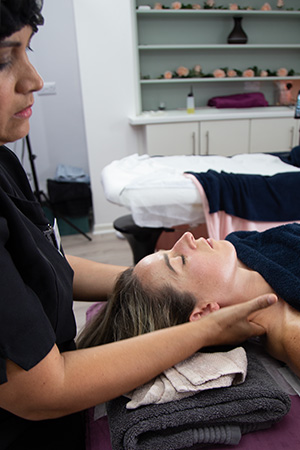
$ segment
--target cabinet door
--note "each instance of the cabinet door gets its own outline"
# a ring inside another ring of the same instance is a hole
[[[288,151],[297,144],[299,121],[292,118],[271,118],[267,119],[251,119],[250,148],[250,153],[263,152],[273,152]]]
[[[146,125],[146,139],[147,153],[152,156],[157,155],[169,156],[174,155],[194,155],[199,154],[199,126],[198,122],[190,122],[188,123],[158,124]]]
[[[200,154],[203,155],[214,155],[213,154],[226,156],[230,156],[241,153],[248,153],[249,144],[249,120],[225,120],[201,122],[200,129]]]

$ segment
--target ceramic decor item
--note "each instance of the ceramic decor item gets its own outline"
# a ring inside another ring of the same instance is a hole
[[[228,44],[246,44],[248,40],[247,34],[243,30],[241,22],[242,22],[242,17],[234,17],[234,27],[230,34],[229,35],[227,40]]]

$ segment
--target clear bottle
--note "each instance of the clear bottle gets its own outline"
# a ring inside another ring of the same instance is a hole
[[[189,95],[188,93],[187,100],[187,113],[191,114],[195,113],[195,102],[192,87],[191,88]]]

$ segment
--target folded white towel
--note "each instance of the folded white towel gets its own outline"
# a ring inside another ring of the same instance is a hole
[[[230,385],[243,383],[246,377],[247,369],[247,358],[245,350],[241,347],[237,348],[227,352],[203,353],[199,352],[184,361],[165,371],[159,376],[148,383],[138,388],[126,395],[130,400],[125,407],[128,409],[134,409],[142,405],[164,403],[176,400],[190,396],[200,391],[204,390],[232,386]]]

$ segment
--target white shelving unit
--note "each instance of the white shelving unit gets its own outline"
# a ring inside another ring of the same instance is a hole
[[[136,29],[137,80],[138,104],[136,115],[130,118],[131,125],[145,125],[146,152],[152,153],[157,145],[158,139],[163,139],[164,154],[173,154],[175,141],[167,137],[171,131],[168,126],[168,133],[162,132],[162,128],[150,129],[151,125],[169,123],[179,125],[178,117],[182,116],[181,122],[194,122],[194,128],[187,138],[193,150],[177,149],[175,153],[219,153],[217,145],[210,148],[204,138],[204,133],[212,133],[207,121],[232,120],[238,121],[243,118],[249,122],[240,124],[239,139],[245,139],[248,143],[235,147],[233,154],[240,148],[244,151],[253,151],[253,146],[250,141],[251,135],[251,109],[242,111],[217,111],[207,118],[208,111],[205,107],[211,97],[255,91],[262,91],[272,108],[275,101],[275,83],[284,80],[291,82],[300,81],[300,11],[286,9],[295,7],[295,0],[285,0],[285,10],[276,10],[277,0],[268,0],[274,10],[265,12],[259,9],[264,2],[260,0],[236,1],[241,7],[252,6],[255,10],[243,10],[233,11],[224,9],[176,10],[169,9],[157,10],[138,10],[138,6],[147,4],[153,9],[155,1],[134,0],[133,5],[133,12]],[[265,119],[289,117],[288,121],[282,121],[286,143],[276,147],[278,151],[288,150],[297,141],[298,121],[293,120],[293,110],[288,108],[273,110],[261,107],[260,117]],[[220,68],[236,69],[242,71],[255,66],[262,70],[268,70],[274,72],[283,67],[289,71],[294,70],[294,76],[281,77],[275,76],[246,78],[241,76],[230,78],[215,78],[211,76],[214,70]],[[235,15],[243,18],[242,25],[248,37],[247,44],[232,45],[227,43],[227,38],[233,28]],[[184,66],[191,70],[198,63],[202,68],[202,72],[207,76],[196,78],[180,78],[164,79],[163,74],[167,71],[174,72],[180,66]],[[191,117],[185,113],[186,99],[192,85],[195,98],[196,114]],[[167,105],[164,114],[146,113],[158,110],[161,103]],[[229,1],[216,1],[216,7],[229,6]],[[171,7],[172,0],[164,0],[163,5]],[[178,136],[178,142],[183,142],[174,128],[173,132]],[[228,123],[228,128],[232,131],[235,126]],[[154,131],[159,133],[159,138],[155,137]],[[215,134],[219,130],[213,127]],[[182,127],[184,134],[187,127]]]
[[[274,104],[274,81],[285,80],[300,80],[300,11],[275,10],[269,11],[254,10],[250,11],[244,10],[235,11],[218,9],[184,10],[141,10],[135,9],[143,3],[139,0],[133,2],[136,30],[137,53],[140,102],[138,114],[146,110],[157,110],[161,102],[165,103],[168,109],[184,108],[189,86],[193,86],[197,106],[205,106],[211,96],[245,92],[245,82],[251,90],[249,83],[260,83],[258,89],[262,90],[270,104]],[[256,66],[261,69],[275,71],[281,67],[294,70],[297,74],[292,77],[258,77],[247,79],[242,77],[228,78],[178,78],[167,80],[158,78],[166,71],[174,72],[181,64],[191,70],[196,64],[200,64],[205,74],[212,74],[215,69],[226,67],[243,71],[250,67]],[[227,38],[233,27],[233,20],[235,16],[243,17],[242,26],[248,36],[247,44],[237,45],[227,44]],[[262,5],[261,1],[249,0],[250,5],[257,8]],[[167,0],[164,4],[170,7],[172,2]],[[155,2],[149,1],[149,6],[153,7]],[[277,1],[273,1],[274,7]]]

